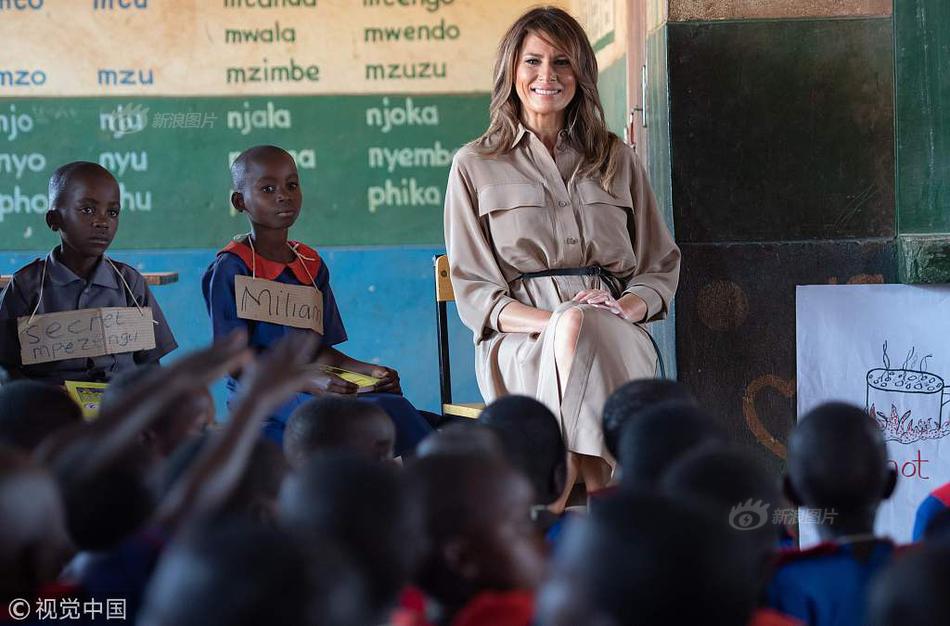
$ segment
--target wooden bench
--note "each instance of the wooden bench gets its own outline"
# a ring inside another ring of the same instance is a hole
[[[143,273],[146,283],[150,286],[158,286],[172,284],[178,282],[180,275],[176,272],[156,272],[152,273]],[[4,288],[12,280],[12,275],[0,275],[0,289]]]

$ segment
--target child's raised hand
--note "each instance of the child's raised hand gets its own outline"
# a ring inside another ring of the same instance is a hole
[[[401,394],[402,392],[398,372],[392,368],[384,366],[375,366],[369,371],[369,375],[381,380],[375,385],[374,391],[385,393],[390,393]]]
[[[318,341],[315,335],[308,335],[303,336],[289,335],[245,368],[241,379],[242,399],[248,399],[259,406],[263,404],[275,408],[290,395],[296,392],[312,378],[312,368],[309,362]]]
[[[313,372],[311,369],[311,375],[304,386],[302,391],[316,395],[334,394],[349,395],[356,394],[358,389],[356,384],[345,380],[334,374],[321,371]]]

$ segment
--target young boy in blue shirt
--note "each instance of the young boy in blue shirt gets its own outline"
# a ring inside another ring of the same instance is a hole
[[[248,216],[252,233],[236,238],[220,251],[202,278],[202,288],[215,338],[225,336],[238,327],[247,329],[250,348],[260,352],[287,334],[309,335],[317,330],[239,317],[236,302],[236,276],[248,276],[288,285],[314,287],[322,299],[322,330],[320,344],[313,356],[314,372],[312,380],[292,399],[279,408],[265,423],[264,435],[281,445],[286,421],[294,409],[315,394],[344,394],[379,405],[393,420],[397,432],[396,455],[408,452],[432,429],[428,423],[402,395],[398,373],[391,368],[355,360],[333,347],[348,339],[330,284],[328,268],[314,249],[288,238],[289,230],[299,215],[302,204],[302,194],[296,165],[289,153],[277,146],[254,146],[238,156],[231,168],[233,188],[232,207]],[[326,369],[341,369],[378,379],[371,392],[357,394],[359,387]],[[239,372],[226,381],[231,397],[240,389]]]
[[[52,175],[49,184],[49,210],[46,215],[46,222],[50,229],[60,234],[61,242],[45,259],[38,259],[17,271],[0,296],[0,365],[15,378],[28,378],[59,385],[66,380],[107,382],[117,373],[141,364],[155,363],[178,346],[158,304],[140,273],[130,266],[107,258],[105,254],[117,231],[120,212],[120,195],[118,183],[106,169],[95,163],[78,161],[61,166]],[[151,310],[154,326],[155,347],[151,349],[81,358],[70,358],[23,365],[17,322],[22,317],[100,307],[131,307]]]
[[[888,464],[885,444],[880,429],[863,409],[843,403],[827,403],[812,410],[801,419],[789,438],[788,455],[788,473],[785,480],[786,495],[793,504],[823,511],[824,522],[817,527],[823,543],[808,550],[788,552],[781,556],[767,591],[768,603],[772,608],[813,625],[857,626],[865,624],[866,608],[871,580],[893,559],[895,547],[891,540],[874,536],[873,529],[878,506],[892,494],[896,484],[896,472]]]

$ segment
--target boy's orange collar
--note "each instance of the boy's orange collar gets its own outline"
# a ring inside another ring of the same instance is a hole
[[[253,252],[246,241],[234,239],[227,244],[219,253],[231,253],[240,258],[248,268],[256,267],[256,277],[268,280],[275,280],[285,269],[289,269],[301,284],[311,284],[311,276],[314,281],[322,265],[322,260],[316,250],[299,242],[293,241],[287,242],[295,248],[299,256],[293,262],[286,264],[265,258]]]

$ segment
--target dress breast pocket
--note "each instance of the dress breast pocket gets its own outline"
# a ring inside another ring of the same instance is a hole
[[[478,191],[478,212],[480,218],[487,219],[494,246],[503,258],[508,258],[508,252],[512,252],[519,256],[524,254],[527,242],[547,241],[553,238],[553,217],[545,201],[543,186],[539,183],[526,183],[492,184]]]
[[[600,238],[621,235],[628,239],[628,233],[632,231],[633,215],[633,203],[629,189],[617,186],[609,193],[602,188],[599,182],[588,179],[577,182],[578,194],[583,205],[581,213],[581,221],[583,225],[585,238]]]

